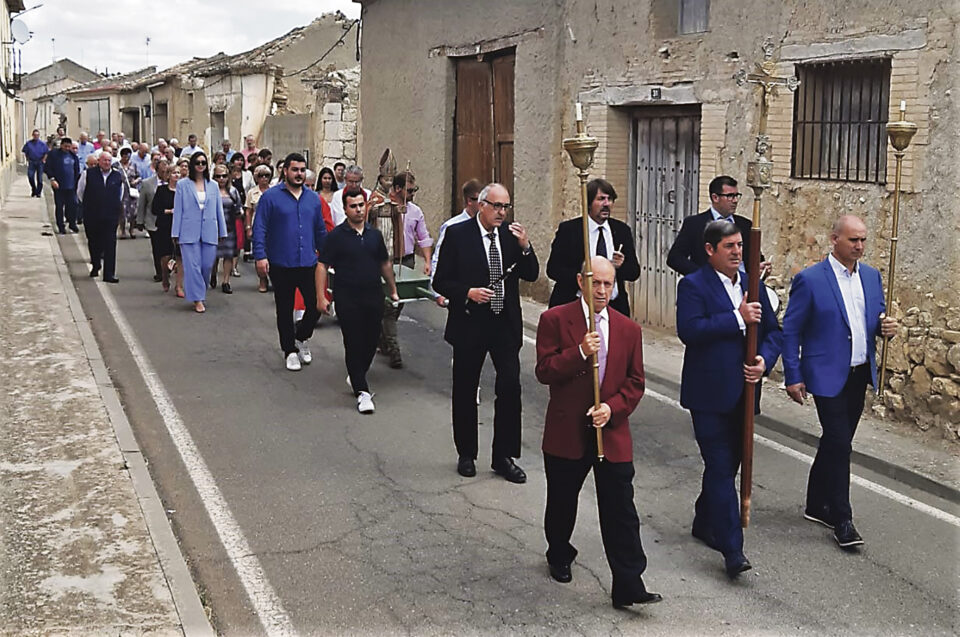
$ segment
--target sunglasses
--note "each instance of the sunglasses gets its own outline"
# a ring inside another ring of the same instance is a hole
[[[204,161],[198,161],[193,165],[198,166],[206,166],[208,162]]]
[[[223,179],[228,178],[228,175],[226,174],[215,174],[214,177],[216,179]]]

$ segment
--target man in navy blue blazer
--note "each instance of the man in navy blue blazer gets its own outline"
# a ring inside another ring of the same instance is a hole
[[[677,293],[677,334],[685,346],[680,403],[691,412],[695,435],[704,463],[701,492],[696,501],[692,535],[723,554],[726,574],[732,579],[753,567],[743,553],[743,541],[735,479],[742,455],[742,425],[744,409],[744,381],[756,383],[776,364],[783,337],[764,287],[760,292],[760,302],[747,302],[747,282],[739,269],[743,253],[743,241],[739,226],[719,219],[707,224],[702,235],[708,263],[681,279]],[[744,361],[746,324],[759,324],[758,359],[753,366]],[[760,391],[757,387],[755,411],[759,412]]]
[[[849,468],[853,437],[863,410],[867,382],[877,387],[875,353],[877,336],[895,336],[898,322],[886,316],[881,277],[877,270],[860,262],[866,242],[866,226],[858,217],[846,215],[838,219],[831,232],[832,253],[824,260],[803,270],[794,277],[784,320],[783,364],[787,393],[802,405],[808,392],[813,395],[823,433],[809,477],[804,518],[834,529],[834,537],[841,548],[850,549],[864,543],[853,524],[849,493]]]

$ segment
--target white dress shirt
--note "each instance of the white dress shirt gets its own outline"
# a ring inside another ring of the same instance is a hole
[[[494,234],[492,241],[488,235],[491,231],[485,229],[479,219],[479,214],[476,219],[477,226],[481,234],[488,263],[489,263],[490,253],[490,247],[491,243],[496,242],[498,254],[501,266],[501,273],[504,273],[501,246],[499,239],[499,234],[495,227],[492,231]]]
[[[743,291],[740,284],[740,274],[738,271],[736,279],[731,279],[724,274],[715,270],[734,308],[733,312],[740,328],[741,332],[745,334],[746,330],[746,325],[743,318],[738,309],[743,301]]]
[[[859,274],[858,264],[855,265],[852,273],[830,253],[828,259],[835,274],[844,304],[851,331],[851,367],[857,366],[867,362],[867,344],[865,302],[863,287]]]
[[[614,246],[612,231],[606,220],[601,224],[596,223],[592,218],[588,217],[588,225],[590,248],[591,255],[596,255],[600,232],[603,232],[606,246],[606,254],[598,255],[606,258],[612,261],[613,252],[615,251],[617,246]],[[615,282],[609,301],[615,300],[618,296],[618,284]]]
[[[465,208],[461,213],[445,221],[440,227],[437,240],[435,244],[431,260],[431,272],[430,277],[432,283],[439,257],[440,248],[444,239],[447,228],[451,226],[469,220],[471,217]]]

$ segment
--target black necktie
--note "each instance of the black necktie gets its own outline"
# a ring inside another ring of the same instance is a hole
[[[599,234],[596,246],[596,255],[606,258],[607,256],[607,248],[605,239],[604,226],[599,226],[598,229]]]
[[[496,240],[496,236],[495,232],[490,232],[486,235],[490,239],[489,260],[490,284],[494,291],[494,296],[491,302],[491,308],[494,314],[499,314],[503,310],[504,304],[504,283],[501,279],[502,275],[502,266]]]

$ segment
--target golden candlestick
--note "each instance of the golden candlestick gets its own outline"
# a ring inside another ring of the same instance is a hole
[[[582,107],[579,101],[576,105],[576,118],[577,136],[563,139],[563,146],[569,155],[572,163],[578,170],[580,185],[582,222],[585,266],[584,270],[585,288],[588,292],[583,295],[588,307],[588,331],[592,332],[596,330],[592,291],[592,272],[590,252],[587,191],[588,171],[592,165],[595,151],[599,140],[586,134],[582,114]],[[594,398],[594,408],[599,409],[600,404],[599,361],[596,353],[590,356],[592,371]],[[597,456],[601,461],[604,457],[602,427],[595,428],[597,441]]]
[[[892,310],[896,262],[898,235],[900,197],[902,174],[902,163],[905,152],[918,128],[916,124],[905,120],[905,102],[901,100],[900,109],[900,120],[888,123],[886,127],[890,143],[893,148],[896,161],[895,186],[894,190],[892,232],[890,240],[890,257],[887,278],[886,313]],[[878,392],[880,398],[883,398],[885,386],[889,337],[883,337],[883,344]]]

